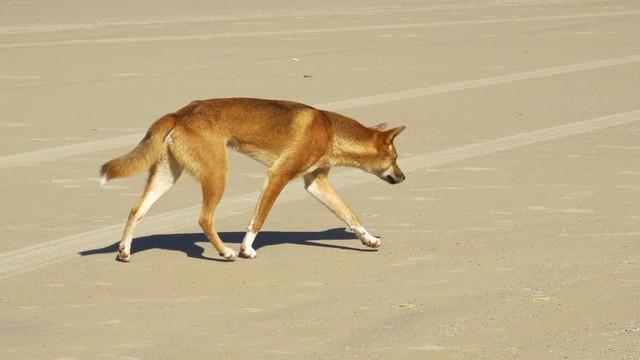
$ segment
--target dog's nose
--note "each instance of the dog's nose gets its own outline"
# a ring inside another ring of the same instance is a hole
[[[405,180],[405,176],[402,174],[400,175],[387,175],[386,180],[388,182],[391,184],[398,184],[404,181]]]

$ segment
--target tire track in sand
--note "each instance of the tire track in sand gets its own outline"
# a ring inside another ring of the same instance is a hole
[[[465,90],[520,81],[547,77],[614,66],[640,62],[640,54],[628,56],[597,60],[567,65],[558,66],[479,79],[451,83],[361,97],[338,101],[317,104],[312,106],[317,108],[335,111],[339,110],[414,98]],[[142,139],[144,134],[136,134],[82,143],[67,145],[0,157],[0,169],[27,165],[38,162],[48,161],[117,148],[132,146]]]
[[[411,172],[527,145],[614,126],[640,121],[640,109],[629,112],[606,116],[518,134],[441,151],[409,157],[401,160],[403,171]],[[0,279],[6,278],[78,257],[80,252],[91,248],[108,246],[119,238],[123,225],[115,225],[0,254]],[[198,219],[199,205],[146,218],[138,227],[138,236],[151,233],[159,233],[195,223]],[[234,215],[253,209],[259,193],[258,191],[230,197],[222,200],[218,218]],[[378,180],[373,176],[364,176],[360,170],[349,170],[332,177],[334,185],[338,189]],[[278,203],[287,203],[308,197],[302,188],[289,186],[278,199]]]

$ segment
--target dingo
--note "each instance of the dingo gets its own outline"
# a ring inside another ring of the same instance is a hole
[[[136,224],[162,195],[172,187],[184,169],[201,182],[203,201],[199,223],[207,237],[221,256],[232,261],[238,256],[235,251],[225,246],[217,234],[214,223],[214,213],[223,193],[227,176],[227,147],[242,153],[268,166],[268,177],[240,249],[240,255],[247,258],[257,257],[252,245],[276,198],[288,182],[299,176],[303,176],[305,189],[346,223],[355,233],[364,245],[375,248],[381,246],[381,241],[369,233],[349,207],[335,192],[327,178],[331,166],[347,166],[359,168],[393,184],[401,183],[406,178],[396,163],[397,155],[393,139],[404,130],[404,126],[385,131],[386,123],[367,128],[354,120],[336,113],[319,110],[303,104],[286,101],[238,98],[195,101],[174,113],[165,115],[154,123],[136,148],[127,154],[105,163],[101,168],[101,185],[114,178],[128,177],[148,168],[150,172],[143,195],[130,212],[118,250],[118,260],[129,262],[133,234]]]

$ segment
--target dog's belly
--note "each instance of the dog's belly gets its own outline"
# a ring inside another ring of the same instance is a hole
[[[235,139],[231,139],[227,144],[228,148],[235,151],[243,154],[259,162],[268,167],[271,167],[275,162],[278,157],[278,155],[258,147],[254,145],[245,143],[241,143]]]

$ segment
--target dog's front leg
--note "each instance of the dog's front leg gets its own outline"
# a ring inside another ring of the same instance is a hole
[[[381,244],[381,240],[368,232],[364,227],[354,212],[350,208],[338,195],[328,180],[327,176],[328,170],[320,170],[304,176],[305,189],[346,223],[352,229],[363,244],[369,247],[378,248]]]
[[[270,170],[265,187],[260,197],[256,210],[256,212],[248,228],[240,248],[240,255],[244,257],[253,259],[258,255],[252,246],[254,240],[261,228],[278,195],[289,181],[291,177]]]

